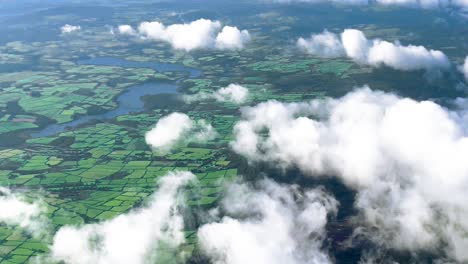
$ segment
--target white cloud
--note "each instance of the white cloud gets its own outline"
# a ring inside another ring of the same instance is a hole
[[[3,196],[0,196],[0,221],[8,225],[13,226],[19,226],[22,228],[24,228],[34,235],[39,235],[43,233],[45,225],[44,219],[41,218],[45,212],[45,208],[38,202],[28,202],[21,196],[12,192],[8,189],[0,186],[0,192]]]
[[[207,48],[213,46],[214,36],[215,32],[218,31],[221,26],[220,22],[202,19],[186,24],[176,24],[166,27],[162,24],[158,22],[142,22],[138,28],[139,33],[141,33],[143,37],[150,39],[169,42],[175,49],[183,49],[188,51],[199,48]]]
[[[313,36],[308,40],[300,38],[297,44],[311,54],[323,57],[338,57],[344,54],[358,63],[378,67],[384,65],[399,70],[407,71],[424,69],[426,70],[435,69],[446,69],[451,65],[445,54],[437,50],[429,50],[422,46],[413,46],[415,45],[404,46],[397,42],[393,43],[379,39],[369,40],[366,38],[363,32],[355,29],[345,29],[341,35],[341,43],[335,34],[327,32]]]
[[[326,236],[325,229],[328,214],[335,214],[337,209],[337,202],[322,191],[318,189],[302,192],[298,190],[297,186],[288,186],[280,185],[270,180],[263,180],[257,189],[250,187],[245,184],[234,184],[227,191],[227,196],[222,203],[222,209],[228,214],[219,221],[203,225],[198,232],[199,243],[204,253],[216,264],[238,264],[251,263],[253,259],[257,264],[272,264],[333,263],[326,251],[322,249],[322,242]]]
[[[160,148],[165,149],[170,147],[178,142],[182,136],[192,129],[193,125],[193,121],[185,114],[179,113],[173,113],[169,115],[160,119],[152,130],[147,133],[145,137],[147,144],[148,144],[155,148]]]
[[[352,5],[362,5],[373,4],[397,6],[415,7],[426,8],[442,8],[451,6],[464,8],[468,7],[468,1],[464,0],[457,0],[453,1],[447,0],[378,0],[374,1],[362,0],[260,0],[265,2],[288,3],[309,3],[313,4],[331,2],[329,3]]]
[[[170,150],[173,146],[182,141],[184,142],[197,141],[206,141],[215,137],[216,133],[213,127],[204,120],[200,120],[196,122],[190,119],[188,115],[181,113],[174,113],[161,118],[153,129],[145,134],[146,143],[155,149],[164,152]]]
[[[427,249],[443,249],[446,255],[459,262],[468,261],[468,255],[465,250],[468,246],[468,200],[466,193],[468,186],[468,136],[463,114],[449,111],[432,102],[426,101],[420,102],[364,88],[351,93],[340,99],[287,104],[274,101],[262,103],[255,107],[243,108],[243,119],[235,125],[235,139],[231,145],[236,152],[245,156],[251,161],[267,161],[282,167],[296,166],[309,175],[336,175],[357,192],[355,207],[359,209],[370,239],[390,248],[414,250]],[[311,115],[318,116],[319,120],[310,119]]]
[[[370,40],[369,42],[361,31],[353,29],[347,29],[342,34],[342,42],[347,55],[353,59],[360,63],[365,63],[376,67],[383,65],[396,69],[409,71],[410,70],[441,68],[448,68],[450,64],[448,58],[441,51],[433,50],[429,50],[422,46],[417,46],[411,45],[407,46],[403,46],[399,43],[393,43],[378,39]]]
[[[308,3],[313,4],[330,2],[331,3],[341,4],[360,5],[368,4],[370,2],[367,0],[259,0],[265,2],[285,3],[291,4],[292,3]]]
[[[297,42],[298,47],[304,50],[308,53],[320,57],[328,58],[333,57],[338,57],[344,55],[344,50],[339,38],[336,34],[329,32],[326,30],[319,34],[312,34],[310,38],[306,39],[300,37]]]
[[[196,176],[189,172],[172,172],[160,179],[158,189],[147,206],[116,217],[110,220],[95,224],[89,224],[77,227],[67,226],[60,228],[54,237],[50,255],[53,260],[74,264],[82,264],[133,263],[138,264],[148,263],[156,258],[158,243],[163,243],[167,246],[175,248],[184,242],[183,219],[178,209],[181,204],[178,200],[179,190]]]
[[[65,25],[61,27],[61,30],[62,34],[70,33],[81,30],[81,26],[78,25],[78,26],[66,24]]]
[[[245,30],[240,31],[238,28],[229,26],[225,26],[222,30],[217,36],[215,42],[215,46],[220,49],[241,49],[243,48],[245,43],[249,42],[251,38],[249,32]]]
[[[392,68],[400,70],[408,71],[422,69],[427,69],[440,68],[445,69],[449,67],[450,63],[445,54],[437,50],[429,50],[422,46],[417,46],[411,45],[407,46],[403,46],[398,43],[392,43],[381,40],[374,40],[372,45],[369,49],[368,58],[368,64],[376,66],[385,65]]]
[[[126,35],[135,35],[136,33],[134,29],[129,25],[119,25],[118,28],[118,33]]]
[[[465,8],[468,8],[468,0],[457,0],[453,1],[454,5],[467,9]]]
[[[218,48],[219,49],[238,49],[243,48],[246,43],[250,40],[250,36],[247,30],[240,30],[235,27],[227,26],[223,27],[219,21],[214,21],[206,19],[201,19],[185,24],[175,24],[167,26],[157,21],[149,22],[142,22],[135,31],[130,25],[123,25],[119,26],[119,33],[129,35],[137,35],[144,39],[167,42],[174,48],[189,51],[196,49]]]
[[[244,103],[248,96],[248,89],[240,85],[234,84],[230,84],[229,86],[222,88],[218,90],[214,93],[214,98],[219,101],[223,102],[228,101],[233,102],[239,104]]]
[[[341,40],[347,56],[352,59],[359,63],[367,63],[367,55],[369,51],[369,42],[362,31],[357,30],[353,29],[345,29],[341,35]]]
[[[378,4],[387,5],[407,6],[412,7],[433,8],[444,7],[450,5],[450,1],[446,0],[376,0]],[[454,2],[454,6],[459,4]]]
[[[201,119],[196,122],[194,122],[194,126],[189,137],[184,140],[187,142],[205,142],[213,139],[217,136],[217,132],[216,131],[211,124],[210,124],[205,120]]]
[[[243,86],[236,84],[231,84],[226,87],[221,88],[215,92],[209,93],[204,92],[192,95],[186,95],[183,97],[185,101],[189,102],[189,103],[197,101],[209,100],[212,99],[216,100],[220,102],[230,102],[238,104],[244,103],[248,98],[249,90]]]
[[[464,63],[461,67],[460,69],[461,71],[464,75],[466,81],[468,82],[468,55],[465,59]]]

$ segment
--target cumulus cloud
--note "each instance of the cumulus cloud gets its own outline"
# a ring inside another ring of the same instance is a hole
[[[220,49],[241,49],[243,48],[245,43],[249,42],[251,38],[249,32],[245,30],[240,31],[238,28],[230,26],[225,26],[222,30],[217,36],[215,42],[215,46]]]
[[[197,101],[209,100],[213,99],[222,102],[231,102],[237,104],[242,104],[248,99],[249,91],[248,89],[240,85],[236,84],[231,84],[226,87],[224,87],[214,92],[210,93],[204,92],[192,95],[186,95],[183,97],[185,101],[190,103]]]
[[[202,19],[186,24],[175,24],[167,27],[158,22],[142,22],[138,28],[138,32],[142,34],[143,37],[154,40],[168,42],[176,49],[192,50],[198,48],[208,48],[214,45],[214,35],[221,27],[220,22]]]
[[[234,84],[230,84],[229,86],[222,88],[218,90],[214,93],[214,98],[219,101],[224,102],[228,101],[233,102],[239,104],[244,103],[248,96],[248,89],[240,85]]]
[[[243,119],[234,126],[235,139],[232,143],[233,150],[253,161],[265,161],[283,167],[297,167],[308,175],[336,175],[348,186],[357,191],[355,206],[361,213],[362,221],[369,238],[386,247],[404,250],[425,250],[442,249],[447,257],[459,262],[468,261],[468,255],[465,250],[468,246],[468,199],[465,192],[468,187],[468,142],[467,131],[462,114],[450,111],[430,101],[417,101],[363,88],[351,93],[340,99],[330,99],[300,103],[283,103],[271,101],[243,109]]]
[[[320,57],[328,58],[333,57],[339,57],[344,55],[344,50],[339,38],[336,34],[329,32],[325,30],[325,31],[319,34],[312,34],[309,39],[299,38],[297,42],[298,47],[304,50],[308,53]]]
[[[411,71],[411,70],[440,68],[445,69],[449,67],[450,65],[449,61],[445,54],[440,51],[431,49],[429,50],[422,46],[417,46],[411,45],[407,46],[403,46],[398,43],[392,43],[381,40],[374,40],[372,45],[369,49],[368,58],[368,64],[375,66],[385,65],[392,68],[400,70]],[[347,44],[345,44],[344,46],[346,51]]]
[[[162,243],[166,246],[175,248],[184,242],[183,219],[178,209],[181,205],[178,199],[180,189],[195,177],[191,172],[172,172],[160,179],[158,189],[147,206],[116,217],[110,220],[95,224],[89,224],[77,227],[65,226],[59,229],[54,237],[50,255],[53,260],[74,264],[83,264],[132,263],[139,264],[148,263],[157,258],[158,243]]]
[[[222,27],[221,22],[205,19],[201,19],[185,24],[175,24],[167,26],[157,21],[149,22],[143,22],[138,26],[137,30],[133,29],[130,25],[120,25],[118,28],[119,33],[127,35],[136,35],[144,39],[167,42],[174,48],[188,51],[196,49],[218,48],[219,49],[241,49],[250,39],[250,33],[246,30],[240,30],[236,27],[226,26]]]
[[[146,143],[155,149],[164,152],[169,150],[176,144],[181,142],[202,141],[206,141],[212,139],[216,136],[216,132],[212,126],[203,120],[193,121],[188,115],[181,113],[173,113],[162,118],[157,122],[156,126],[145,135]]]
[[[27,230],[34,235],[41,235],[46,223],[43,218],[43,214],[45,213],[45,208],[38,202],[33,203],[31,202],[27,202],[21,195],[13,193],[12,191],[4,187],[0,187],[0,222],[4,223],[10,226],[19,226]]]
[[[226,216],[216,222],[205,224],[198,231],[199,244],[202,250],[216,264],[239,264],[255,262],[261,264],[271,264],[333,263],[323,247],[323,241],[326,236],[325,231],[325,226],[327,222],[327,214],[335,215],[338,202],[319,189],[300,191],[297,186],[290,186],[280,185],[270,180],[263,180],[256,188],[243,184],[235,184],[228,188],[226,196],[222,202],[221,207],[226,212]]]
[[[186,114],[178,113],[173,113],[169,115],[160,119],[152,130],[147,133],[145,137],[147,144],[148,144],[155,148],[168,148],[175,144],[179,141],[182,136],[192,129],[193,125],[193,121]]]
[[[341,39],[343,47],[347,56],[352,59],[360,63],[368,63],[367,56],[369,52],[369,48],[370,44],[363,32],[358,30],[352,29],[345,29],[341,35]]]
[[[308,40],[300,38],[298,41],[298,45],[310,54],[323,57],[338,57],[344,54],[358,63],[379,67],[383,65],[402,71],[441,69],[446,69],[450,66],[450,62],[444,53],[437,50],[427,49],[422,46],[418,46],[410,45],[406,46],[402,45],[398,42],[393,43],[378,39],[368,40],[362,31],[354,29],[345,29],[341,35],[341,43],[338,39],[337,35],[326,31],[321,34],[314,35]]]
[[[61,31],[63,35],[64,34],[75,32],[81,30],[81,26],[78,25],[78,26],[66,24],[65,25],[61,27]]]
[[[136,31],[129,25],[119,25],[118,28],[118,33],[126,35],[135,35],[136,33]]]

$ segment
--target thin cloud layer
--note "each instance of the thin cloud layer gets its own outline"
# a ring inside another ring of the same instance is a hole
[[[21,195],[13,193],[12,191],[4,187],[0,187],[0,222],[1,222],[10,226],[18,226],[25,229],[33,235],[38,236],[42,234],[44,230],[45,223],[42,216],[45,212],[45,208],[38,202],[34,203],[26,201]]]
[[[383,5],[387,5],[408,6],[417,7],[430,8],[434,8],[446,6],[450,3],[450,1],[444,0],[376,0],[377,3]]]
[[[261,0],[259,1],[268,2],[281,3],[285,4],[298,3],[308,3],[312,4],[323,3],[331,2],[330,3],[342,4],[359,5],[364,5],[369,3],[369,0]]]
[[[245,184],[235,184],[228,188],[226,197],[222,203],[222,209],[228,215],[216,222],[203,225],[198,232],[199,243],[202,250],[214,263],[223,264],[239,264],[250,263],[254,260],[257,264],[272,264],[333,263],[323,247],[323,241],[326,236],[325,231],[325,226],[327,222],[327,216],[336,214],[338,202],[319,189],[309,190],[302,192],[295,186],[280,185],[270,180],[263,180],[256,189]]]
[[[430,9],[439,8],[451,7],[468,8],[468,1],[464,0],[407,0],[378,0],[374,1],[364,0],[260,0],[265,2],[286,3],[309,3],[313,4],[322,3],[330,3],[350,5],[366,5],[375,4],[391,6],[399,6]]]
[[[65,25],[61,27],[61,30],[62,34],[65,34],[74,32],[79,31],[81,30],[81,26],[77,25],[78,26],[66,24]]]
[[[193,121],[188,115],[181,113],[173,113],[160,119],[152,130],[146,133],[145,137],[146,143],[156,150],[164,152],[168,151],[175,145],[181,142],[188,142],[195,141],[200,142],[212,139],[216,136],[216,132],[212,126],[203,120]]]
[[[463,66],[462,64],[460,71],[461,69],[461,71],[464,75],[466,81],[468,82],[468,55],[465,59]]]
[[[54,237],[50,255],[53,261],[62,261],[72,264],[105,264],[110,263],[123,264],[132,263],[139,264],[148,263],[157,258],[157,250],[159,243],[175,248],[184,242],[184,228],[183,218],[178,209],[180,205],[178,198],[180,189],[195,177],[191,172],[172,172],[159,180],[159,188],[147,206],[116,217],[110,220],[95,224],[89,224],[77,227],[66,226],[59,229]]]
[[[244,108],[242,120],[237,123],[234,130],[235,136],[232,147],[236,152],[246,157],[252,162],[259,161],[270,162],[281,167],[298,167],[308,175],[336,175],[348,186],[357,191],[355,206],[360,211],[365,235],[378,244],[390,248],[415,251],[441,249],[447,257],[459,262],[468,260],[466,249],[468,245],[468,199],[465,192],[468,187],[468,140],[463,113],[451,112],[432,102],[426,101],[420,102],[362,88],[340,99],[331,99],[301,103],[282,103],[275,101],[262,103],[255,107]],[[319,120],[310,119],[311,115],[318,116]]]
[[[440,69],[446,69],[450,67],[450,62],[444,53],[437,50],[427,49],[422,46],[418,46],[410,45],[406,46],[402,45],[398,42],[393,43],[378,39],[368,40],[362,31],[354,29],[345,29],[341,35],[341,42],[336,34],[325,31],[319,34],[313,35],[308,39],[300,38],[297,43],[300,48],[313,55],[321,57],[338,57],[345,55],[353,60],[357,63],[368,65],[375,67],[385,66],[404,71]]]
[[[236,84],[231,84],[226,87],[221,88],[211,93],[204,92],[196,94],[190,95],[186,95],[182,98],[189,103],[198,101],[211,100],[213,99],[220,102],[229,102],[237,104],[242,104],[248,99],[249,91],[246,87]]]
[[[246,30],[240,30],[236,27],[228,26],[223,27],[219,21],[214,21],[206,19],[201,19],[185,24],[175,24],[167,26],[157,21],[149,22],[142,22],[135,31],[130,25],[119,25],[118,32],[125,35],[137,36],[143,39],[167,42],[175,49],[181,49],[186,51],[190,51],[196,49],[207,49],[211,48],[222,49],[242,49],[246,43],[250,41],[250,33]]]

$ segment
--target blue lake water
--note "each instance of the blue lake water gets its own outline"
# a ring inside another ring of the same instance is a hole
[[[168,94],[173,94],[177,93],[177,82],[172,83],[155,81],[131,86],[124,92],[118,96],[116,100],[118,107],[115,109],[101,114],[93,115],[86,115],[68,123],[60,124],[51,124],[39,131],[30,135],[34,138],[49,136],[57,134],[71,129],[75,127],[92,121],[101,120],[112,119],[118,116],[125,115],[131,113],[138,113],[144,111],[144,104],[140,97],[147,95]],[[87,65],[112,66],[131,68],[150,68],[160,72],[187,72],[191,78],[195,78],[201,75],[201,71],[193,68],[186,67],[182,65],[151,62],[138,62],[115,58],[107,57],[101,57],[78,61],[78,64]]]

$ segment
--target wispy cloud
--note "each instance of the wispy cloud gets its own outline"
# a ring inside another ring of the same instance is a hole
[[[420,8],[424,8],[429,9],[451,7],[464,8],[468,8],[468,2],[465,0],[456,0],[452,1],[448,0],[378,0],[374,1],[368,0],[259,0],[263,2],[267,2],[282,3],[282,4],[289,3],[308,3],[312,4],[323,3],[329,3],[349,5],[362,5],[375,4],[391,6],[398,6]]]
[[[226,87],[221,88],[215,91],[210,93],[206,92],[199,93],[191,95],[186,95],[183,97],[185,101],[190,102],[209,100],[215,100],[221,102],[229,102],[237,104],[242,104],[248,99],[249,91],[246,87],[236,84],[231,84]]]
[[[73,25],[65,24],[65,25],[61,27],[61,30],[62,34],[66,34],[74,32],[79,31],[81,30],[81,26],[77,25]]]
[[[38,237],[44,234],[46,230],[47,220],[43,217],[46,210],[45,206],[40,200],[28,201],[24,196],[19,193],[15,193],[8,189],[0,186],[0,221],[10,226],[18,226],[25,229],[33,235]]]
[[[95,224],[88,224],[81,226],[65,226],[59,229],[55,235],[51,247],[50,259],[57,261],[62,261],[72,264],[104,264],[108,263],[125,264],[130,263],[141,264],[150,262],[158,257],[158,246],[162,243],[169,248],[177,248],[184,240],[184,227],[183,218],[179,210],[181,202],[178,198],[180,189],[195,177],[191,172],[172,172],[160,179],[158,188],[148,205],[125,214],[120,215],[110,220]]]
[[[198,231],[199,242],[203,251],[214,263],[233,264],[240,264],[254,262],[260,264],[279,264],[332,263],[331,259],[323,245],[323,241],[326,237],[325,226],[327,222],[327,216],[336,214],[337,202],[331,197],[320,189],[315,189],[302,191],[296,186],[281,185],[271,180],[263,180],[255,187],[240,183],[231,185],[226,192],[226,196],[218,210],[224,211],[225,215],[217,221],[203,225]]]
[[[466,56],[464,63],[460,68],[460,70],[463,74],[464,76],[466,81],[468,82],[468,56]]]

